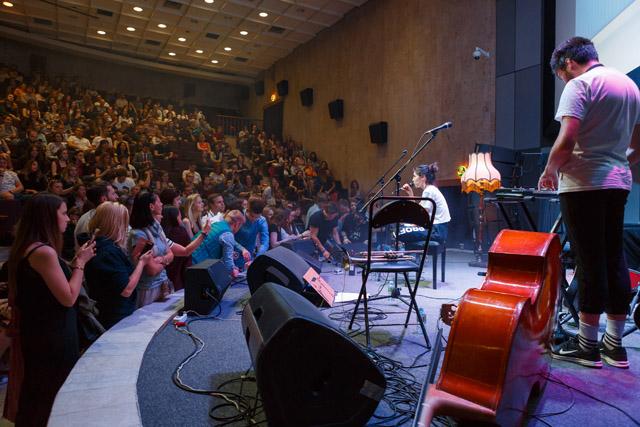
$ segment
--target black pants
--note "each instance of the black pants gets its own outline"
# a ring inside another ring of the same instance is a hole
[[[624,212],[628,191],[620,189],[599,190],[565,193],[560,195],[560,204],[563,220],[566,225],[572,249],[576,257],[579,292],[579,311],[590,314],[600,314],[604,312],[615,315],[627,314],[631,297],[630,281],[623,250],[623,234]]]

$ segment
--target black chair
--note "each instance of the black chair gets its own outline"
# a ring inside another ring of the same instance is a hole
[[[435,201],[429,198],[415,197],[388,197],[382,196],[375,199],[369,204],[369,218],[367,256],[358,262],[362,268],[362,283],[360,291],[348,328],[351,329],[358,311],[361,299],[364,304],[364,315],[366,343],[370,347],[370,337],[368,311],[368,302],[389,297],[368,298],[366,286],[369,275],[376,272],[397,273],[403,275],[409,291],[409,297],[391,294],[409,307],[404,324],[405,329],[408,325],[412,309],[416,316],[428,349],[432,348],[421,316],[415,298],[427,253],[436,209]],[[427,231],[427,238],[422,244],[420,255],[417,259],[413,257],[401,257],[397,259],[386,259],[382,256],[372,256],[372,240],[373,230],[384,226],[401,223],[407,223],[422,227]],[[431,214],[417,202],[425,201],[432,205]],[[380,208],[374,215],[373,208],[380,201],[391,201]],[[408,276],[411,271],[416,274],[414,286],[412,286]],[[402,324],[388,324],[385,326],[393,326]]]

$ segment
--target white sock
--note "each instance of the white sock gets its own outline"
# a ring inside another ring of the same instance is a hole
[[[606,332],[603,338],[603,343],[610,349],[622,346],[622,336],[624,331],[626,320],[614,320],[607,317],[606,328]]]
[[[579,325],[579,331],[578,338],[579,344],[582,350],[587,351],[592,350],[597,347],[599,325],[589,325],[581,321]]]

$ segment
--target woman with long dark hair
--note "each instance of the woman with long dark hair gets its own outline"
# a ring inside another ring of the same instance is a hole
[[[170,205],[166,205],[163,207],[161,224],[166,236],[174,242],[184,246],[188,246],[191,240],[184,225],[180,211],[177,207]],[[166,267],[168,277],[173,284],[176,291],[184,288],[184,272],[187,267],[191,265],[191,256],[183,257],[175,256],[173,262]]]
[[[44,173],[43,173],[37,160],[32,159],[27,161],[19,175],[20,180],[24,186],[25,194],[34,194],[46,190],[48,184]]]
[[[20,348],[24,365],[24,376],[21,387],[16,421],[16,425],[46,425],[55,396],[79,357],[78,325],[75,304],[81,289],[85,264],[95,255],[95,242],[87,243],[80,248],[69,267],[60,257],[64,232],[69,221],[66,204],[60,197],[50,194],[37,194],[26,203],[17,227],[16,236],[9,258],[10,303],[12,307],[12,325],[17,328],[19,343],[14,342],[13,348]],[[9,388],[15,390],[16,383]]]
[[[431,239],[440,242],[446,242],[448,233],[448,224],[451,219],[447,203],[445,198],[435,184],[436,178],[436,174],[439,169],[436,162],[431,164],[424,164],[417,166],[414,170],[412,181],[415,187],[422,190],[421,196],[430,198],[435,201],[436,209]],[[402,190],[409,195],[413,195],[413,191],[409,184],[404,184]],[[431,204],[425,201],[420,203],[427,209],[431,215]]]
[[[162,299],[172,292],[173,286],[167,276],[166,268],[173,260],[175,256],[188,257],[203,241],[210,229],[210,224],[206,223],[204,227],[189,245],[184,246],[169,239],[165,234],[160,223],[162,216],[163,204],[159,197],[150,191],[138,195],[134,201],[130,221],[132,229],[129,238],[129,250],[133,263],[137,263],[142,250],[147,242],[153,243],[153,250],[154,258],[146,266],[140,280],[138,289],[137,306],[141,307]]]

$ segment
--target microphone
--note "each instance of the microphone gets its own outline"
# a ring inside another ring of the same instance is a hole
[[[444,129],[453,127],[452,126],[452,122],[446,122],[434,128],[429,130],[426,132],[424,133],[436,133]]]

